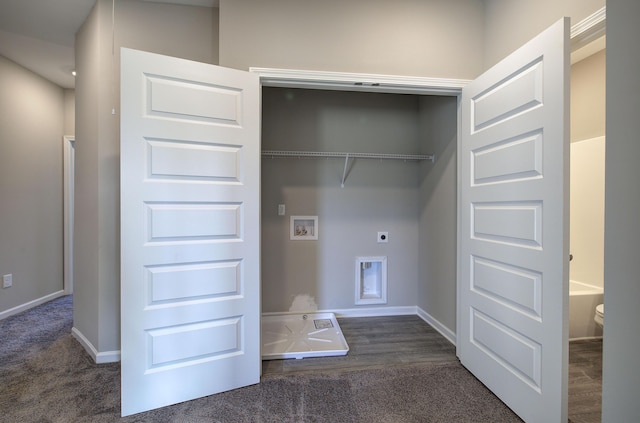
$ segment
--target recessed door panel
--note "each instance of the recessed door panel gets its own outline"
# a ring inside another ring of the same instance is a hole
[[[146,225],[149,229],[148,242],[177,241],[207,241],[219,239],[241,239],[241,232],[242,204],[230,204],[166,203],[162,204],[152,203],[147,205]]]
[[[236,146],[228,146],[212,143],[200,143],[172,140],[148,140],[148,147],[149,151],[148,160],[149,178],[168,179],[179,181],[183,179],[199,181],[214,181],[241,182],[240,170],[242,165],[241,161],[241,149]]]
[[[242,91],[234,87],[222,86],[214,84],[174,78],[158,75],[150,75],[146,77],[147,87],[147,116],[157,117],[165,119],[188,120],[218,124],[241,125],[242,97]]]
[[[235,260],[233,261],[156,266],[147,266],[147,281],[149,288],[149,305],[160,305],[191,300],[198,300],[217,299],[223,297],[242,295],[241,283],[242,279],[242,261]]]
[[[541,345],[518,332],[483,313],[475,309],[470,312],[472,317],[471,326],[471,342],[503,367],[515,377],[523,381],[536,391],[540,392],[541,366]]]
[[[532,62],[521,67],[494,85],[476,95],[470,102],[473,132],[475,132],[504,121],[543,105],[543,56],[535,58]]]
[[[148,350],[145,355],[150,357],[148,368],[157,370],[162,367],[196,365],[206,361],[210,361],[215,359],[226,358],[230,355],[242,354],[241,334],[242,330],[242,318],[231,318],[171,327],[148,330]]]
[[[509,202],[504,204],[498,203],[474,203],[471,207],[471,238],[479,240],[501,243],[530,248],[542,248],[542,202]]]
[[[543,168],[542,157],[542,134],[539,130],[535,132],[517,136],[507,140],[484,146],[472,151],[471,163],[473,180],[471,185],[512,182],[541,177]]]
[[[501,262],[473,256],[471,267],[471,289],[496,301],[504,304],[534,318],[541,318],[541,305],[542,295],[541,290],[542,282],[540,273]]]

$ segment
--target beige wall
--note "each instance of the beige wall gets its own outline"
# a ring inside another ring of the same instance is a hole
[[[570,279],[600,287],[604,287],[604,252],[605,170],[605,138],[603,136],[571,143],[571,186],[570,249],[573,259],[570,264]]]
[[[605,6],[605,0],[538,0],[534,1],[518,0],[485,0],[484,68],[487,69],[561,18],[568,15],[571,19],[571,25],[574,25]]]
[[[384,0],[328,0],[321,2],[290,0],[263,1],[259,0],[220,0],[220,65],[246,70],[250,67],[262,67],[421,76],[452,78],[470,78],[480,73],[483,53],[483,2],[479,0],[399,0],[391,2]]]
[[[115,30],[115,43],[116,47],[115,70],[119,74],[119,48],[124,47],[173,56],[205,63],[217,64],[219,47],[218,36],[218,8],[180,6],[176,5],[151,3],[142,1],[121,1],[116,3]]]
[[[64,94],[62,88],[36,75],[0,55],[0,270],[0,275],[13,274],[13,287],[0,289],[0,316],[11,314],[11,309],[59,292],[63,289],[62,176],[62,145],[64,114]]]
[[[573,258],[570,264],[570,279],[602,287],[604,283],[604,208],[605,194],[604,190],[605,178],[605,86],[606,52],[603,50],[572,65],[571,70],[571,207],[571,235],[570,248]]]
[[[213,64],[217,63],[217,10],[203,7],[194,7],[131,1],[116,3],[115,22],[112,22],[112,1],[98,0],[92,12],[76,36],[76,139],[75,256],[74,327],[98,353],[113,359],[120,347],[120,316],[119,179],[119,51],[121,46],[159,53]]]
[[[589,139],[605,135],[605,121],[606,101],[605,97],[606,57],[606,49],[572,65],[571,70],[571,142]]]

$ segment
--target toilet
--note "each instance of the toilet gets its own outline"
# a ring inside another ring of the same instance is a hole
[[[599,304],[596,308],[596,312],[594,318],[595,323],[601,328],[603,328],[604,322],[604,304]]]

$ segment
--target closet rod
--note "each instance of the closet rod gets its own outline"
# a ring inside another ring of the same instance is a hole
[[[335,152],[294,151],[284,151],[262,150],[262,156],[274,158],[278,157],[285,158],[351,158],[374,159],[387,159],[413,161],[430,160],[434,162],[435,158],[433,154],[420,155],[412,154],[398,154],[376,153],[357,153]]]

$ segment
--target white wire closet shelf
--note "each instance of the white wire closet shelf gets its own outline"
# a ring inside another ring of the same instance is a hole
[[[345,158],[382,159],[387,159],[411,161],[416,161],[429,160],[434,161],[434,155],[430,154],[421,155],[417,154],[401,154],[379,153],[367,153],[345,152],[327,152],[305,151],[290,151],[262,150],[262,157],[283,158]]]
[[[429,160],[433,163],[436,157],[432,154],[405,154],[383,153],[368,153],[346,152],[329,152],[307,151],[277,150],[262,150],[262,158],[344,158],[345,162],[341,184],[343,188],[347,172],[349,159],[367,159],[390,160],[417,161]]]

